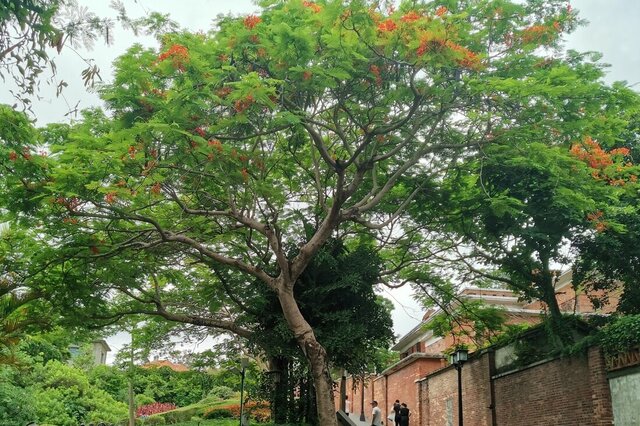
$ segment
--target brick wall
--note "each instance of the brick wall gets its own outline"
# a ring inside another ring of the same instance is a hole
[[[370,419],[371,409],[370,401],[373,399],[372,395],[374,383],[373,377],[369,377],[365,379],[364,392],[363,389],[362,383],[359,378],[356,378],[355,383],[352,375],[346,378],[346,394],[351,402],[351,416],[356,418],[360,416],[363,405],[362,404],[362,399],[364,395],[364,412],[366,417]],[[340,387],[338,382],[336,389],[338,390],[334,393],[334,403],[337,411],[340,407],[340,395],[339,391]]]
[[[595,346],[589,349],[588,355],[589,377],[591,386],[593,407],[593,414],[594,424],[599,425],[612,425],[613,413],[612,401],[605,359],[601,350]]]
[[[462,368],[464,423],[476,426],[492,426],[495,417],[495,424],[502,426],[546,426],[551,425],[562,426],[611,425],[613,418],[604,361],[598,348],[592,348],[587,356],[554,360],[495,377],[493,381],[495,414],[492,412],[491,381],[491,354],[487,353],[472,359]],[[414,425],[433,425],[444,426],[458,423],[457,392],[457,371],[450,366],[428,376],[419,382],[419,402],[421,422]]]
[[[365,384],[364,393],[364,411],[366,418],[370,420],[371,408],[370,402],[375,399],[378,403],[385,420],[390,413],[393,402],[397,399],[407,404],[412,413],[411,417],[412,425],[420,425],[421,420],[420,416],[417,380],[434,371],[441,368],[445,365],[444,359],[437,357],[422,356],[410,357],[402,361],[398,367],[389,369],[379,376],[368,378]],[[354,390],[353,377],[347,377],[346,394],[352,402],[352,410],[358,417],[361,412],[362,385],[358,383]],[[339,392],[335,392],[335,401],[336,410],[340,408],[339,400]]]
[[[458,424],[458,414],[457,370],[450,366],[428,376],[427,380],[421,381],[418,386],[425,389],[419,389],[420,397],[420,417],[423,421],[418,425],[432,425],[437,426],[451,424]],[[464,418],[466,424],[477,426],[490,426],[492,416],[490,407],[491,403],[490,372],[488,355],[472,359],[462,367],[462,387]]]

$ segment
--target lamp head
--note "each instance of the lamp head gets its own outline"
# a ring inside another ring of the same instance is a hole
[[[460,365],[464,363],[468,360],[468,350],[464,348],[457,348],[456,351],[451,354],[451,358],[450,360],[452,365]]]
[[[250,364],[250,360],[247,358],[244,357],[240,359],[240,363],[242,368],[244,369],[248,367]]]

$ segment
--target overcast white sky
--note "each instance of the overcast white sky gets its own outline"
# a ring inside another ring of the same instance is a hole
[[[602,61],[611,65],[607,77],[607,81],[625,80],[640,92],[640,48],[637,43],[640,38],[640,0],[572,0],[571,5],[580,12],[580,16],[591,22],[568,37],[567,46],[578,51],[598,51],[603,53]],[[182,26],[195,31],[208,31],[212,21],[220,13],[247,14],[259,10],[250,0],[181,0],[122,0],[131,16],[138,17],[152,10],[167,14]],[[41,93],[42,100],[34,102],[33,110],[40,124],[70,120],[64,114],[79,101],[79,109],[100,104],[98,98],[84,89],[79,72],[86,67],[82,59],[67,48],[56,59],[58,67],[58,80],[65,80],[69,85],[64,94],[64,98],[55,98],[55,87],[44,87]],[[137,37],[116,27],[114,44],[109,47],[97,42],[94,50],[82,53],[85,57],[92,58],[100,68],[103,79],[109,81],[111,77],[111,62],[136,41],[153,47],[156,41],[149,37]],[[400,335],[405,334],[419,323],[422,314],[421,310],[411,298],[411,290],[407,287],[384,294],[394,301],[396,308],[393,315],[395,332]],[[99,16],[113,16],[108,0],[78,0]],[[14,104],[8,90],[7,84],[0,86],[0,103]],[[125,339],[121,336],[107,340],[115,352],[120,348]]]

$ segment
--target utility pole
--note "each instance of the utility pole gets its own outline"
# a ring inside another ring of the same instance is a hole
[[[340,395],[340,409],[345,412],[346,406],[346,399],[345,401],[346,393],[346,371],[343,367],[341,376]]]
[[[240,407],[240,426],[246,426],[244,415],[244,385],[245,381],[246,369],[249,364],[249,360],[246,358],[241,358],[241,365],[242,368],[241,373],[241,384]]]
[[[134,368],[134,358],[135,354],[134,349],[134,337],[135,325],[132,325],[131,332],[130,355],[129,364],[129,368],[128,393],[129,415],[129,426],[135,426],[135,397],[133,388]]]
[[[365,380],[364,373],[362,376],[361,396],[361,408],[360,421],[366,421],[365,413],[364,408],[364,396]]]

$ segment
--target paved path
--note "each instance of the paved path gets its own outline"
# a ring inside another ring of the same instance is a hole
[[[360,414],[352,413],[351,412],[350,417],[350,418],[356,425],[361,426],[371,426],[371,422],[370,417],[366,417],[366,421],[360,421]]]

